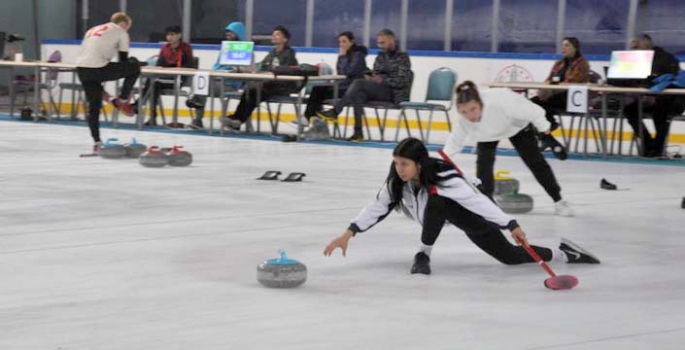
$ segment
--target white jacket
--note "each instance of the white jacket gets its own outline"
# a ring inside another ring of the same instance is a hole
[[[492,201],[478,190],[470,186],[454,169],[441,171],[438,175],[442,179],[441,186],[433,186],[430,190],[435,191],[440,196],[453,200],[468,210],[481,216],[488,221],[496,224],[502,228],[512,229],[519,226],[515,220],[506,214]],[[391,205],[391,197],[385,182],[377,195],[375,200],[369,203],[352,222],[348,229],[356,233],[366,231],[389,215],[392,210]],[[417,190],[415,185],[411,182],[406,182],[403,189],[402,201],[406,214],[423,225],[424,212],[429,195],[429,189],[423,187]]]
[[[477,142],[489,142],[507,139],[517,134],[531,123],[541,132],[549,130],[551,125],[545,117],[545,110],[541,107],[530,101],[523,96],[508,89],[498,88],[481,90],[480,95],[483,105],[480,121],[472,123],[460,115],[445,144],[444,151],[453,160],[457,154],[461,152],[466,137],[470,136]]]

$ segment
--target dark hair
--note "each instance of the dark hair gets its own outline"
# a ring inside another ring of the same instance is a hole
[[[581,50],[580,43],[579,39],[576,37],[566,37],[561,41],[567,41],[575,48],[576,52],[575,56],[573,57],[574,59],[579,57],[582,56]]]
[[[389,29],[386,28],[381,30],[377,33],[377,36],[382,36],[380,35],[387,36],[395,38],[395,35],[393,31]]]
[[[428,151],[423,142],[415,138],[410,137],[403,140],[393,149],[393,157],[398,156],[409,159],[417,163],[419,167],[419,182],[422,187],[427,187],[433,185],[439,185],[437,173],[438,166],[442,161],[429,157]],[[391,208],[402,207],[402,193],[405,183],[398,175],[393,161],[391,164],[389,173],[387,178],[386,183],[391,200]]]
[[[355,42],[355,37],[353,33],[349,31],[344,31],[339,34],[338,34],[337,38],[343,37],[344,36],[345,37],[352,42],[351,46],[347,51],[345,56],[352,57],[354,53],[357,49],[357,45]]]
[[[278,31],[282,33],[285,38],[286,38],[289,42],[291,38],[291,34],[288,29],[283,26],[279,26],[281,25],[274,27],[273,31]]]
[[[645,48],[653,48],[653,42],[652,37],[647,34],[644,33],[637,35],[631,40],[634,41],[638,41],[638,42],[642,43]]]
[[[457,86],[455,90],[457,103],[458,104],[469,103],[467,102],[475,101],[482,106],[483,104],[476,86],[471,80],[467,80]]]
[[[339,38],[343,36],[347,37],[349,41],[355,41],[355,37],[353,33],[350,31],[344,31],[339,34],[338,34],[337,38]]]
[[[170,26],[165,29],[165,34],[173,33],[176,34],[182,33],[182,30],[180,26]]]

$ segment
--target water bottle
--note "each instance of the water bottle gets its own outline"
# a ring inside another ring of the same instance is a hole
[[[279,61],[278,57],[274,57],[272,61],[272,65],[271,63],[272,69],[279,66],[280,65],[280,61]]]

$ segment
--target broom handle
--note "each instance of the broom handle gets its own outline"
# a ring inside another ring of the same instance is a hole
[[[459,174],[463,176],[463,173],[460,168],[458,168],[446,154],[441,148],[438,152],[445,162],[452,166]]]
[[[516,241],[520,244],[533,259],[552,277],[555,277],[556,275],[550,267],[541,258],[534,249],[528,245],[525,241],[522,240],[517,237],[515,237]]]

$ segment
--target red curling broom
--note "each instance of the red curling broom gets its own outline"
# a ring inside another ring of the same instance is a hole
[[[575,276],[569,275],[556,275],[552,269],[548,265],[526,242],[516,237],[517,241],[525,250],[541,267],[544,270],[551,276],[544,281],[544,287],[554,290],[565,290],[574,288],[579,284],[579,280]],[[438,150],[438,152],[445,162],[452,166],[459,174],[463,175],[463,173],[451,160],[444,152],[443,150]]]

